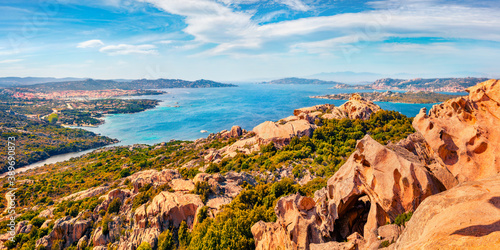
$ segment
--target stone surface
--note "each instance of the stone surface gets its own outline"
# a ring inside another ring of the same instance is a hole
[[[406,224],[406,228],[396,244],[394,249],[500,249],[500,175],[486,179],[461,184],[449,190],[427,198],[417,209],[414,213],[410,221]]]
[[[83,213],[81,213],[75,218],[68,216],[64,217],[55,221],[53,229],[49,234],[40,239],[36,243],[36,247],[43,246],[49,249],[51,248],[53,243],[57,241],[61,241],[63,247],[67,247],[74,243],[79,241],[79,239],[86,235],[91,230],[92,226],[92,218],[88,218],[84,219]]]
[[[186,194],[178,192],[173,193],[165,191],[155,196],[149,205],[142,205],[137,208],[134,216],[135,223],[141,228],[156,228],[161,231],[166,230],[170,226],[178,227],[182,221],[186,221],[189,226],[192,225],[198,208],[204,205],[199,196],[194,194]]]
[[[309,249],[310,244],[326,243],[330,241],[344,242],[348,236],[356,232],[363,236],[366,247],[378,246],[377,228],[394,220],[397,215],[410,211],[414,211],[421,202],[427,197],[443,191],[442,186],[428,170],[420,162],[416,156],[402,147],[395,151],[383,146],[367,135],[357,143],[356,150],[339,170],[328,181],[327,187],[315,193],[314,202],[314,209],[309,209],[312,203],[299,195],[295,195],[283,198],[278,201],[275,210],[278,219],[276,223],[261,223],[251,230],[256,240],[257,249],[266,249],[267,244],[277,244],[279,238],[283,238],[280,245],[286,249]]]
[[[500,154],[496,153],[500,150],[500,131],[497,126],[500,122],[500,80],[490,80],[467,89],[469,95],[465,97],[459,97],[434,106],[427,115],[424,108],[415,118],[413,124],[416,130],[421,133],[432,150],[434,157],[441,165],[445,167],[461,182],[480,179],[500,173]]]
[[[366,100],[357,94],[353,94],[349,100],[349,101],[345,103],[339,107],[340,111],[337,113],[342,113],[346,114],[348,119],[363,119],[365,120],[370,118],[371,114],[376,112],[380,110],[380,107],[372,102]]]
[[[401,226],[394,224],[390,224],[382,226],[381,226],[377,229],[378,235],[380,240],[384,241],[386,240],[390,242],[396,242],[396,241],[402,233],[403,229]]]

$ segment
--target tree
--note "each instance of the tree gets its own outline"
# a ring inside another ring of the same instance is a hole
[[[184,248],[188,247],[191,240],[191,236],[186,223],[185,221],[182,221],[179,228],[178,235],[178,239],[180,247]]]
[[[174,241],[172,233],[167,228],[167,230],[161,233],[158,238],[159,245],[158,246],[158,250],[171,250],[175,249]]]
[[[48,123],[54,124],[58,121],[58,117],[59,118],[57,113],[54,113],[50,114],[47,118],[47,120],[50,122]]]
[[[121,205],[121,200],[118,198],[116,198],[109,204],[108,209],[108,213],[118,213],[120,209]]]
[[[137,249],[138,250],[152,250],[152,249],[151,245],[147,242],[142,242]]]

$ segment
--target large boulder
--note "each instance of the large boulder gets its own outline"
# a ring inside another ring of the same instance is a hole
[[[316,125],[312,124],[306,120],[295,120],[283,124],[267,121],[256,126],[253,130],[258,137],[266,142],[273,142],[279,145],[287,145],[290,139],[296,136],[300,137],[303,136],[307,136],[311,137]]]
[[[342,111],[338,113],[345,113],[349,119],[363,119],[365,120],[370,118],[371,114],[376,112],[380,110],[379,106],[370,101],[368,101],[363,98],[358,94],[353,94],[349,100],[338,108]]]
[[[172,192],[163,191],[154,197],[151,203],[146,205],[142,205],[135,210],[135,224],[140,228],[156,228],[162,231],[167,229],[171,226],[178,227],[182,221],[186,221],[189,226],[193,224],[197,209],[204,205],[199,196],[194,194],[187,194],[179,192],[172,193]]]
[[[500,175],[477,181],[473,181],[461,184],[449,190],[427,198],[417,209],[408,223],[401,236],[393,247],[393,249],[500,249]]]
[[[367,135],[357,143],[356,150],[342,167],[328,181],[327,187],[316,192],[313,203],[298,195],[283,198],[278,201],[275,210],[277,217],[277,223],[260,223],[252,228],[252,232],[256,240],[257,249],[266,249],[265,245],[270,242],[283,242],[279,246],[285,249],[309,249],[311,243],[325,243],[331,241],[344,242],[349,235],[357,232],[364,237],[366,247],[378,246],[377,235],[377,228],[393,221],[400,214],[415,210],[420,203],[427,197],[440,192],[444,190],[443,186],[425,167],[416,156],[400,146],[396,151],[383,146]],[[312,203],[314,208],[309,209]]]
[[[500,122],[500,80],[490,80],[467,89],[469,95],[465,97],[459,97],[434,106],[427,115],[425,108],[414,119],[413,126],[421,133],[432,150],[434,157],[441,165],[445,167],[461,182],[480,179],[500,173],[500,155],[496,152],[500,151],[500,130],[496,128]]]

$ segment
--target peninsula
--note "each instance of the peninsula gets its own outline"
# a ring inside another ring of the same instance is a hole
[[[454,98],[459,96],[457,95],[443,94],[432,92],[426,92],[422,91],[418,92],[414,92],[410,91],[406,92],[399,92],[388,91],[384,92],[360,92],[356,94],[369,101],[376,102],[389,102],[400,103],[423,104],[444,102],[445,101]],[[354,94],[350,93],[343,93],[339,94],[334,94],[318,96],[311,96],[311,98],[325,99],[340,100],[347,100]]]

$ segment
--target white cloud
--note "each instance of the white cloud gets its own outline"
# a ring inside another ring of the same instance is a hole
[[[139,54],[145,54],[143,55],[150,54],[157,54],[156,46],[148,44],[140,45],[118,44],[120,45],[110,45],[103,47],[99,50],[100,52],[109,54],[110,55],[120,55]]]
[[[0,65],[1,64],[15,63],[18,62],[23,61],[23,59],[6,59],[8,60],[4,60],[0,61]]]
[[[282,4],[286,5],[290,8],[294,10],[301,11],[307,11],[311,9],[310,7],[305,4],[300,0],[281,0],[277,2],[279,2]]]
[[[410,43],[397,43],[385,44],[380,47],[381,51],[386,52],[412,52],[428,54],[456,53],[460,51],[451,43],[444,42],[442,43],[416,44]]]
[[[310,53],[323,53],[340,44],[350,44],[349,39],[358,38],[367,38],[362,41],[380,41],[392,37],[439,37],[449,39],[466,39],[500,41],[500,17],[497,9],[461,6],[453,4],[444,4],[431,0],[375,1],[370,4],[377,9],[356,13],[347,13],[330,16],[311,17],[260,25],[250,12],[242,12],[231,9],[229,5],[242,1],[221,0],[217,2],[206,0],[136,0],[149,3],[167,12],[185,17],[185,22],[187,26],[183,31],[188,34],[194,36],[196,42],[216,44],[215,48],[210,49],[206,54],[222,54],[266,52],[266,44],[280,44],[281,49],[288,45],[293,49],[303,49]],[[298,0],[282,0],[279,2],[295,9],[305,11],[311,8]],[[295,40],[294,44],[286,45]],[[354,39],[353,43],[359,42]]]
[[[79,43],[77,46],[77,48],[95,48],[103,46],[104,44],[101,40],[93,39],[95,40],[90,40],[83,42]]]

